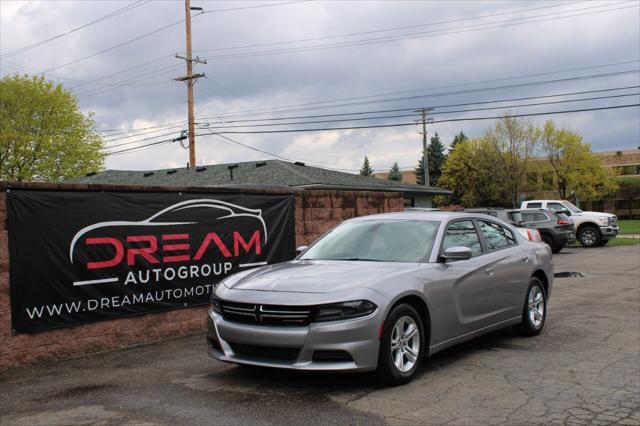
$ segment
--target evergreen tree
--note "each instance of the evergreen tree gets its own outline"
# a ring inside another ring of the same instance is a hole
[[[424,151],[422,151],[421,154],[420,158],[418,162],[418,166],[414,169],[414,173],[416,177],[416,183],[420,185],[424,185],[424,169],[423,165]]]
[[[469,139],[467,137],[462,130],[460,133],[454,136],[454,138],[449,148],[449,152],[450,152],[454,149],[456,145]]]
[[[429,174],[429,182],[430,186],[435,185],[442,172],[443,164],[446,159],[445,148],[437,132],[431,138],[428,146],[427,147]],[[423,154],[419,160],[418,165],[414,171],[416,178],[417,184],[424,185]]]
[[[443,163],[444,163],[446,159],[445,148],[441,141],[437,131],[430,140],[430,143],[427,148],[429,172],[429,182],[430,186],[434,186],[442,174]]]
[[[397,162],[395,162],[391,168],[388,175],[387,180],[397,181],[401,182],[403,180],[402,173],[401,173]]]
[[[360,175],[365,176],[372,176],[373,170],[370,166],[369,160],[367,156],[366,157],[365,155],[363,164],[360,170]]]

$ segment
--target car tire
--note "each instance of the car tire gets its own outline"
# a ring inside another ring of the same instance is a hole
[[[579,232],[577,237],[582,246],[587,248],[598,247],[602,239],[602,236],[599,229],[594,226],[584,226]]]
[[[428,343],[426,342],[423,322],[415,308],[408,304],[403,303],[394,307],[385,320],[380,345],[376,374],[379,381],[386,384],[395,386],[407,383],[413,379],[424,356],[428,349]]]
[[[608,239],[602,239],[598,245],[598,247],[606,246],[609,241]]]
[[[516,331],[521,335],[526,336],[533,336],[540,333],[544,325],[546,318],[547,306],[546,294],[544,286],[541,280],[536,277],[532,277],[525,297],[521,323],[515,326]]]

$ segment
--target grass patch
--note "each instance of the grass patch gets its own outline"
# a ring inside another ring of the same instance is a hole
[[[619,220],[620,232],[622,234],[631,234],[635,233],[640,234],[640,220]]]
[[[611,239],[607,245],[607,247],[614,246],[626,246],[640,244],[640,238],[614,238],[616,239]]]
[[[615,239],[610,239],[606,247],[617,246],[628,246],[633,245],[640,244],[640,238],[613,238]],[[580,243],[576,241],[567,247],[576,247],[580,248],[582,247]]]

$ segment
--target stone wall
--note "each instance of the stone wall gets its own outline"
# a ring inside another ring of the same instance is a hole
[[[204,331],[207,307],[188,308],[100,322],[31,334],[12,335],[11,326],[8,238],[6,208],[6,184],[0,184],[0,370],[14,366],[46,360],[73,357],[104,350],[151,342],[182,335]],[[297,190],[279,190],[255,188],[230,189],[226,188],[157,187],[117,186],[113,185],[27,184],[11,184],[11,186],[25,188],[77,190],[110,190],[208,192],[283,193],[294,193],[296,198],[295,213],[296,245],[308,245],[329,229],[345,219],[357,216],[403,210],[403,194],[347,191]]]

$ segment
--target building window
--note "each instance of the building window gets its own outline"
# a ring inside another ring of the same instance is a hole
[[[591,201],[591,209],[592,211],[603,212],[604,210],[604,203],[602,200],[599,200],[595,201]]]
[[[640,209],[640,200],[636,199],[637,200],[616,200],[615,203],[615,209],[618,210],[633,210]]]
[[[415,207],[415,198],[413,197],[405,197],[404,200],[404,207],[406,208]]]
[[[635,164],[637,165],[629,165],[619,166],[618,169],[619,170],[621,175],[639,175],[640,173],[640,164]]]

